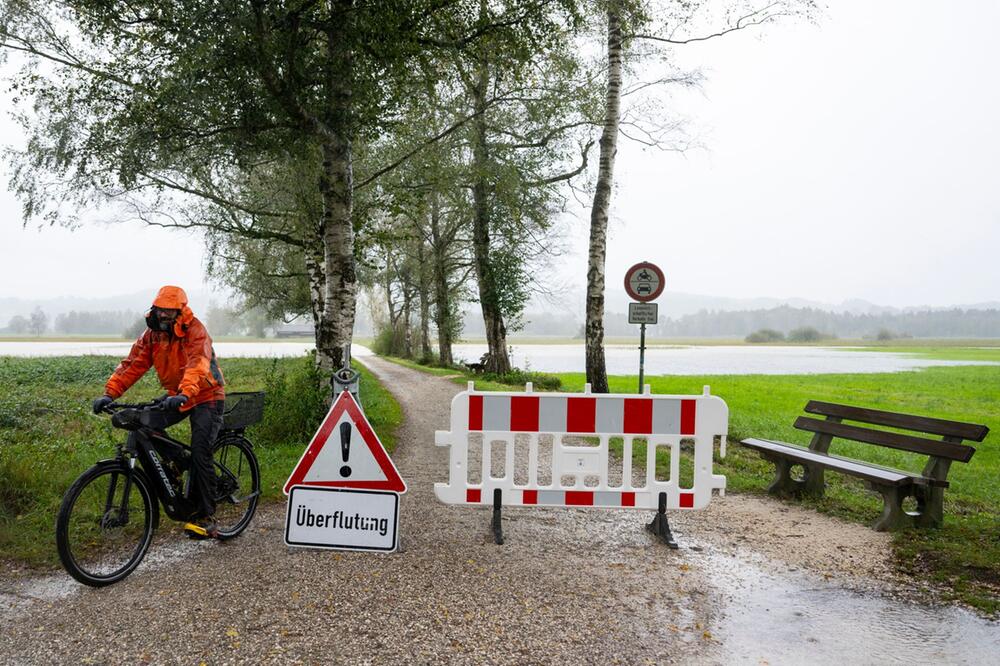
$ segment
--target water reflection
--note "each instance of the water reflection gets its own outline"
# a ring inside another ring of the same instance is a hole
[[[899,664],[930,663],[957,664],[1000,664],[1000,624],[983,619],[962,608],[926,606],[885,596],[846,590],[813,575],[791,572],[770,574],[747,556],[728,557],[711,553],[706,548],[704,562],[724,598],[724,612],[715,634],[721,645],[724,663],[817,664]]]

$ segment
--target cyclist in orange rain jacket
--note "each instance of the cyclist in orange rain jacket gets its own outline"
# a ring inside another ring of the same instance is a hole
[[[120,396],[146,373],[150,366],[154,367],[161,385],[167,392],[161,403],[166,411],[165,426],[173,425],[190,416],[192,458],[191,475],[192,487],[197,494],[198,512],[184,528],[192,537],[213,538],[218,536],[214,515],[215,476],[213,470],[212,447],[222,425],[225,393],[223,376],[217,361],[208,331],[189,308],[186,293],[177,286],[164,286],[159,290],[146,317],[147,328],[133,345],[128,356],[118,366],[106,383],[104,396],[94,400],[93,409],[96,414]]]

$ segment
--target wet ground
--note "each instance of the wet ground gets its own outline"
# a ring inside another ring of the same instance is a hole
[[[977,665],[1000,664],[1000,624],[982,619],[964,608],[927,606],[902,599],[893,585],[867,585],[865,590],[853,589],[851,584],[836,578],[827,578],[807,572],[775,569],[774,562],[747,554],[734,558],[708,553],[701,564],[723,595],[722,613],[717,624],[723,662],[753,664],[962,664]]]
[[[283,546],[283,505],[265,506],[245,535],[229,543],[190,542],[167,530],[159,536],[146,561],[127,580],[103,590],[84,589],[62,574],[38,577],[0,573],[0,662],[5,663],[565,663],[771,663],[1000,663],[1000,627],[962,610],[906,602],[906,588],[916,584],[893,576],[886,535],[805,509],[759,497],[733,496],[714,500],[706,511],[680,513],[671,519],[682,547],[674,552],[653,541],[643,526],[651,516],[639,511],[550,508],[508,509],[503,513],[507,544],[497,547],[489,536],[489,509],[440,505],[431,486],[446,475],[445,450],[433,445],[433,431],[445,427],[454,384],[370,357],[366,361],[398,396],[406,414],[394,459],[411,488],[402,500],[402,553],[383,555],[292,549]]]

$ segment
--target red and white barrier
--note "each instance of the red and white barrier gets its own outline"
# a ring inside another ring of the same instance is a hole
[[[726,477],[712,473],[714,441],[720,441],[720,455],[724,456],[728,421],[728,407],[721,398],[710,395],[707,387],[701,396],[663,395],[637,394],[591,394],[588,387],[584,394],[534,393],[529,382],[524,393],[476,391],[471,381],[467,390],[456,395],[452,402],[450,431],[436,431],[436,445],[450,447],[448,483],[435,483],[435,493],[440,501],[450,504],[494,504],[494,490],[502,490],[502,505],[588,506],[614,508],[657,509],[660,493],[666,494],[666,509],[702,509],[709,503],[713,489],[724,495]],[[632,450],[636,438],[647,441],[645,484],[633,485]],[[551,484],[539,485],[539,459],[540,437],[552,435]],[[680,487],[681,440],[694,440],[692,487]],[[515,482],[515,437],[528,436],[527,481]],[[623,460],[611,463],[621,470],[621,482],[610,483],[609,440],[613,437],[623,438]],[[657,480],[655,456],[658,447],[669,447],[670,456],[669,480]],[[470,447],[482,447],[480,482],[469,483]],[[493,448],[499,445],[505,447],[503,473],[497,476],[492,468]],[[597,437],[598,446],[582,446],[565,440],[575,436]],[[573,484],[563,485],[564,477],[573,477]]]

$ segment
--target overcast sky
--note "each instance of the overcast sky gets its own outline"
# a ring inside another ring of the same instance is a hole
[[[608,289],[620,289],[623,271],[634,262],[650,259],[666,270],[668,290],[732,297],[799,297],[832,302],[861,298],[885,305],[941,305],[1000,300],[1000,60],[1000,42],[993,33],[1000,22],[1000,2],[986,0],[945,3],[917,0],[831,0],[818,25],[786,24],[687,47],[677,52],[685,66],[701,66],[708,78],[702,91],[665,96],[664,107],[690,119],[690,129],[706,147],[683,154],[644,151],[623,141],[618,156],[608,263]],[[0,166],[0,296],[110,295],[170,283],[196,287],[202,283],[203,249],[197,236],[127,225],[90,226],[77,230],[22,228],[20,206],[6,188],[8,173]],[[583,287],[588,211],[581,211],[568,236],[569,252],[552,263],[555,279]],[[0,142],[15,145],[20,136],[6,117],[0,121]]]

